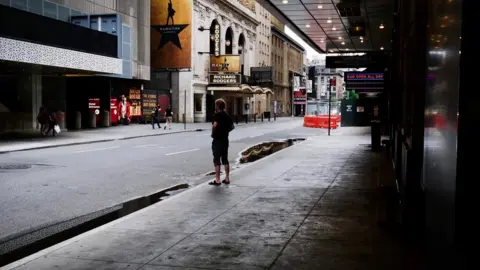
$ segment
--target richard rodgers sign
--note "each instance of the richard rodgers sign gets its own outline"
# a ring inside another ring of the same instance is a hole
[[[210,79],[209,77],[210,84],[240,84],[241,82],[241,75],[239,74],[210,74]]]

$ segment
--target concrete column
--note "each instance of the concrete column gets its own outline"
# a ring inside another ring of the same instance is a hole
[[[39,110],[42,105],[42,76],[37,74],[32,74],[19,77],[17,91],[18,95],[18,99],[20,103],[20,115],[17,121],[21,121],[23,123],[15,125],[17,127],[24,130],[36,130],[36,121],[37,115]]]

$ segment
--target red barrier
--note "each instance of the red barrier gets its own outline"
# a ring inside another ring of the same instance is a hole
[[[316,116],[312,115],[313,116],[305,116],[304,119],[304,127],[319,128],[328,128],[328,115],[320,115]],[[335,130],[338,126],[339,121],[337,116],[331,116],[330,121],[330,127]]]

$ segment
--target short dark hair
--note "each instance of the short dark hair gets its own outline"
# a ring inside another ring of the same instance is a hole
[[[224,100],[221,98],[220,98],[216,100],[215,103],[217,107],[221,110],[225,110],[226,105]]]

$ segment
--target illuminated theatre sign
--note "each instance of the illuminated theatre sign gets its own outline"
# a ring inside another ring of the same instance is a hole
[[[210,84],[241,84],[241,79],[240,56],[238,55],[222,55],[218,56],[210,56],[209,81]]]

